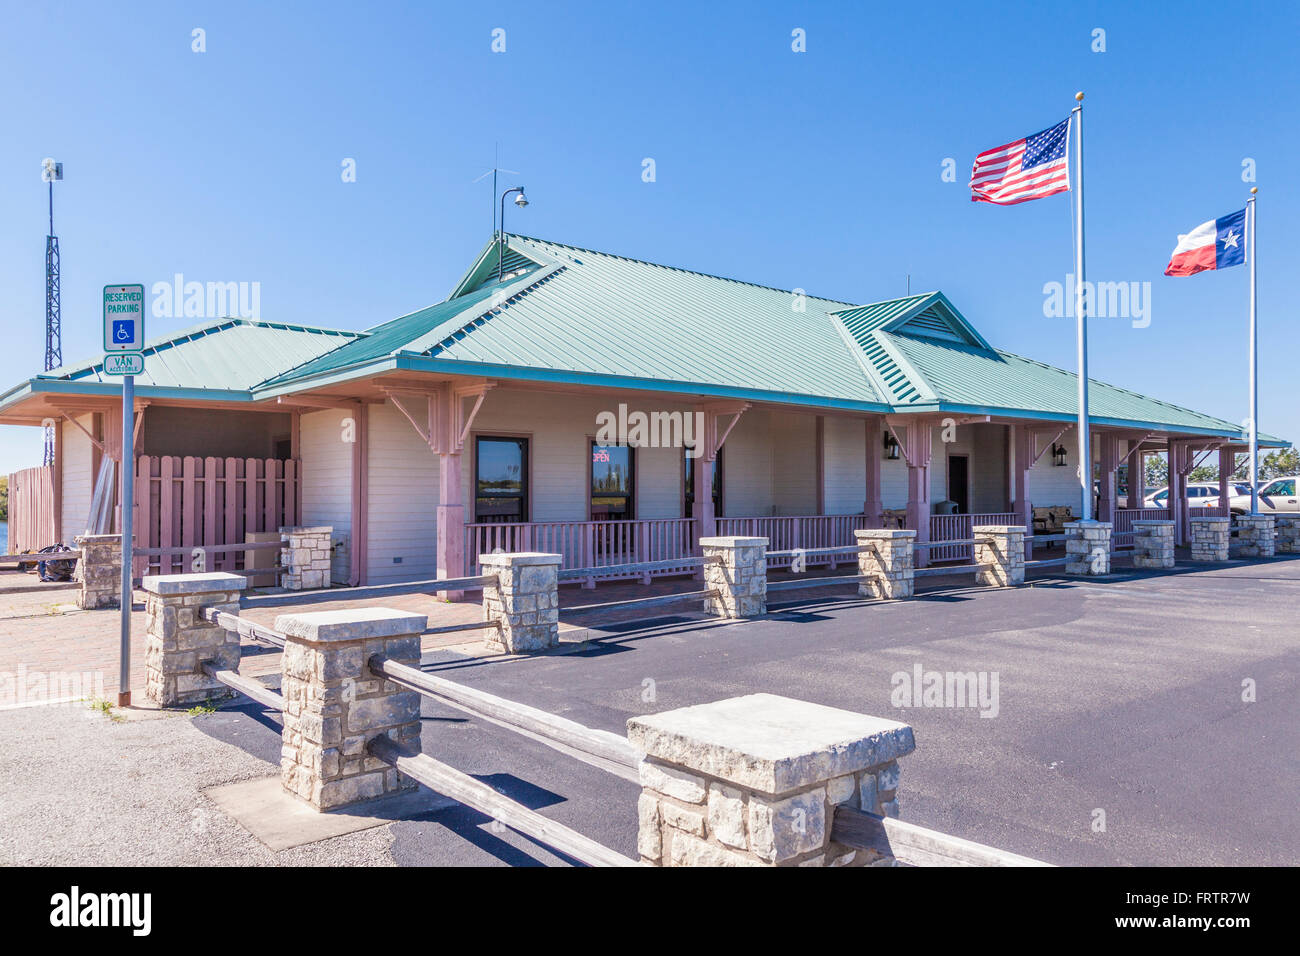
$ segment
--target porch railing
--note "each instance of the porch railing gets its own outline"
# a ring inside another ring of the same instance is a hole
[[[1017,525],[1023,523],[1023,517],[1012,513],[980,513],[974,514],[936,515],[930,517],[930,540],[936,542],[952,541],[967,542],[973,537],[973,527],[980,525]],[[930,547],[929,557],[930,563],[953,561],[973,561],[973,544],[963,543]]]
[[[790,551],[800,549],[831,548],[849,546],[856,544],[853,532],[870,526],[864,514],[846,515],[722,517],[716,519],[717,534],[725,536],[755,536],[769,538],[768,551]],[[823,554],[807,554],[804,560],[806,566],[827,566],[834,568],[837,562],[845,562],[845,555]],[[787,565],[789,561],[784,557],[769,557],[768,562],[769,569]]]
[[[693,570],[693,565],[684,560],[699,555],[697,523],[693,518],[605,520],[556,522],[469,523],[465,527],[465,548],[467,567],[476,566],[480,554],[533,551],[562,554],[562,569],[595,568],[683,559],[682,567],[665,566],[649,571],[632,572],[614,569],[593,575],[595,579],[605,580],[622,578],[656,576]]]
[[[1137,520],[1168,520],[1169,514],[1166,508],[1142,508],[1140,509],[1115,509],[1112,534],[1112,548],[1133,547],[1133,522]]]

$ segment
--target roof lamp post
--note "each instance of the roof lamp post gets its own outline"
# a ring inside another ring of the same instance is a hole
[[[521,209],[529,204],[524,192],[525,187],[519,186],[507,190],[502,193],[500,203],[501,207],[500,218],[501,227],[498,239],[498,282],[502,282],[503,272],[504,240],[505,233],[504,224],[504,208],[506,198],[514,193],[518,194],[514,202]]]

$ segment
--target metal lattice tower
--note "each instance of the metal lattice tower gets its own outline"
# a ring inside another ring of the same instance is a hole
[[[53,213],[53,183],[62,179],[62,164],[48,159],[43,162],[43,179],[47,182],[49,191],[49,227],[46,244],[46,328],[44,370],[49,371],[62,366],[61,325],[60,257],[58,237],[54,234]],[[55,438],[53,427],[47,426],[45,430],[44,465],[54,464]]]

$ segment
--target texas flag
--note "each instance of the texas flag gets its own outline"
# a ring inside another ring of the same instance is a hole
[[[1202,271],[1221,269],[1242,264],[1245,260],[1245,222],[1246,212],[1244,209],[1223,217],[1200,224],[1187,234],[1179,236],[1177,245],[1164,274],[1168,276],[1189,276]]]

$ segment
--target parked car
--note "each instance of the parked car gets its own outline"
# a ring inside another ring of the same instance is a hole
[[[1275,479],[1261,486],[1258,495],[1258,511],[1263,514],[1278,512],[1300,512],[1297,495],[1297,484],[1300,480],[1300,476],[1290,476]],[[1230,498],[1230,509],[1233,514],[1248,514],[1250,510],[1250,490],[1248,485],[1243,493]]]
[[[1217,507],[1219,501],[1219,486],[1217,482],[1188,483],[1187,490],[1189,508]],[[1167,508],[1169,488],[1165,487],[1146,497],[1143,508]],[[1249,485],[1241,482],[1229,482],[1230,499],[1243,493],[1249,496]]]

